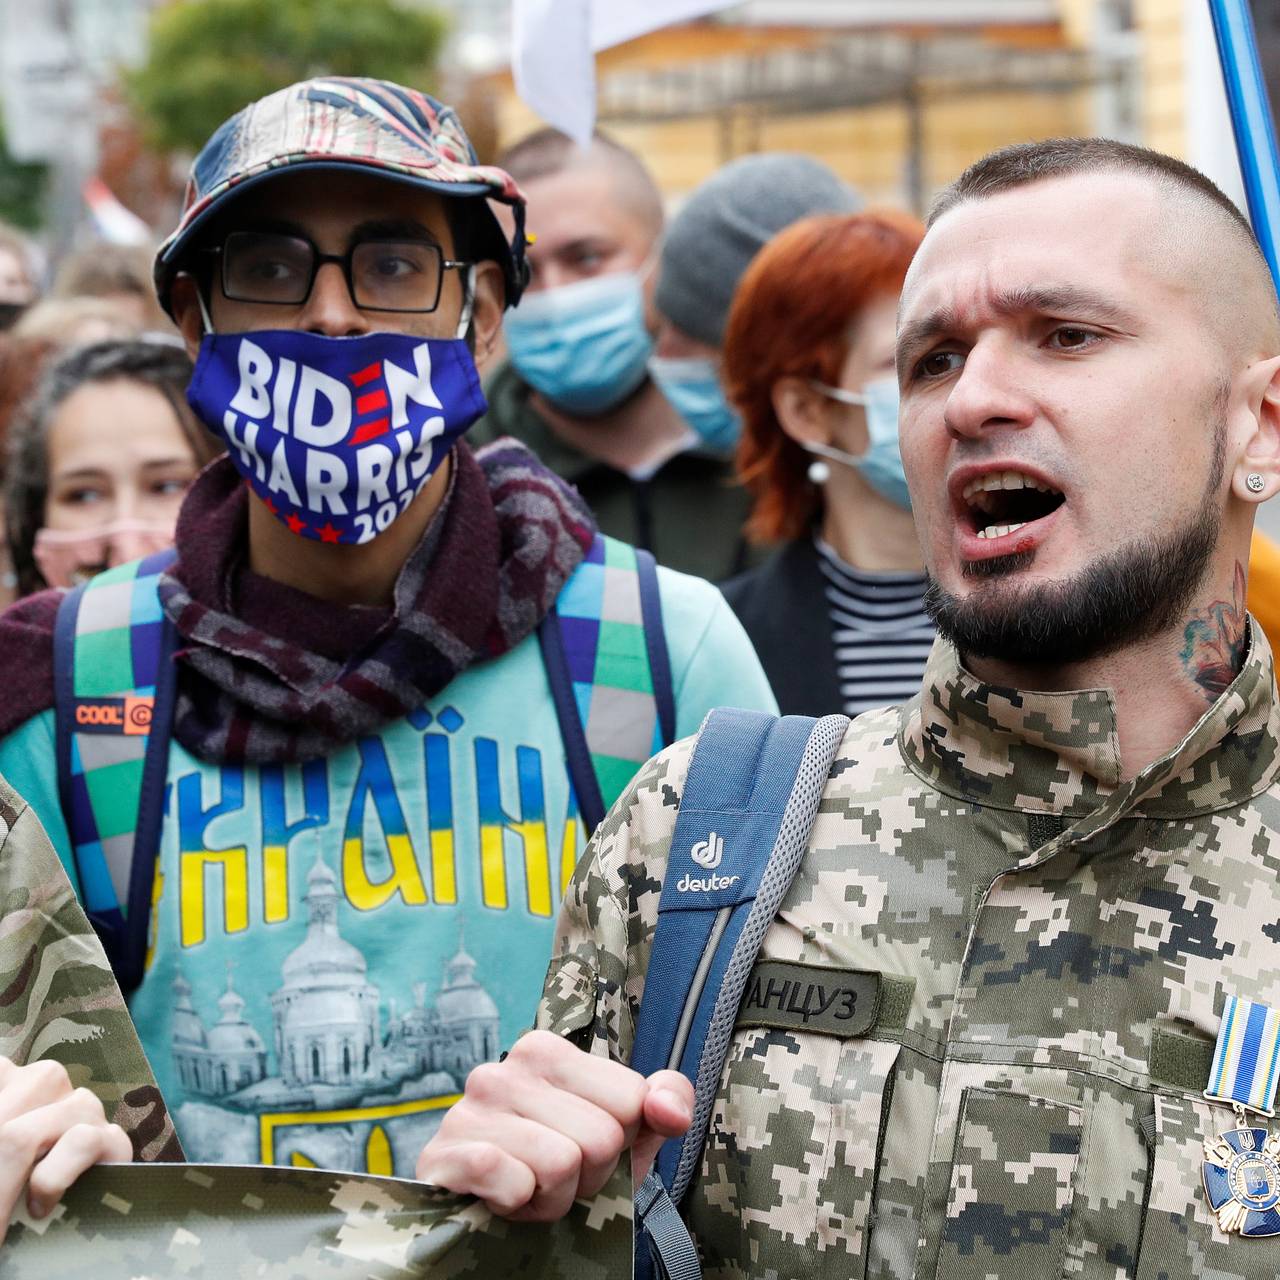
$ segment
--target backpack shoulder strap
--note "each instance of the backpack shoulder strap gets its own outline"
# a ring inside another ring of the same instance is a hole
[[[144,968],[156,852],[159,846],[176,673],[172,658],[176,633],[160,607],[158,580],[176,556],[170,549],[136,562],[118,566],[68,593],[61,603],[55,627],[55,717],[59,789],[86,912],[101,938],[121,986],[128,992],[140,982]]]
[[[681,1070],[695,1085],[694,1119],[684,1137],[667,1141],[636,1197],[637,1218],[665,1276],[697,1276],[697,1255],[675,1211],[699,1163],[714,1098],[745,986],[761,943],[801,863],[833,759],[849,722],[844,716],[778,718],[752,711],[720,708],[706,717],[691,761],[668,860],[630,1065],[645,1076],[663,1068]],[[637,1250],[637,1276],[652,1275],[653,1260],[646,1248]]]
[[[598,533],[591,547],[539,628],[539,640],[564,744],[571,781],[588,832],[593,831],[644,762],[675,739],[674,691],[664,628],[656,566],[650,554]]]

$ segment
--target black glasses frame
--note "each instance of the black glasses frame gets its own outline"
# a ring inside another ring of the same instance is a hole
[[[221,256],[219,283],[223,295],[229,300],[252,303],[258,305],[303,306],[309,300],[320,268],[329,263],[338,264],[342,269],[352,303],[361,311],[379,311],[402,314],[430,314],[438,309],[443,290],[444,272],[450,269],[462,269],[474,266],[472,262],[445,258],[442,247],[432,241],[398,237],[374,237],[354,242],[344,254],[323,254],[309,237],[287,232],[229,232],[222,245],[205,248],[204,253]],[[427,308],[375,307],[363,304],[356,297],[352,269],[353,258],[356,252],[367,245],[392,245],[410,244],[431,250],[437,257],[439,264],[434,302]],[[272,235],[306,245],[312,256],[312,265],[305,292],[298,301],[284,301],[246,296],[241,293],[233,293],[228,286],[228,246],[238,237],[258,237]]]

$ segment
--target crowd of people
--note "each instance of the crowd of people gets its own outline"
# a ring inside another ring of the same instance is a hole
[[[452,109],[381,80],[321,79],[279,90],[227,120],[195,160],[181,221],[151,259],[98,247],[62,262],[49,287],[23,238],[0,233],[0,395],[6,564],[0,745],[0,937],[0,1231],[21,1199],[40,1218],[90,1164],[127,1158],[305,1165],[416,1177],[482,1198],[496,1214],[548,1220],[599,1188],[630,1147],[642,1217],[677,1204],[684,1228],[651,1229],[665,1267],[682,1229],[707,1274],[968,1275],[1115,1274],[1275,1274],[1275,1261],[1223,1241],[1280,1205],[1280,1169],[1189,1181],[1181,1172],[1272,1142],[1216,1136],[1248,1107],[1270,1113],[1280,1032],[1271,1035],[1269,1097],[1205,1076],[1235,1004],[1280,1009],[1277,861],[1280,725],[1267,631],[1280,634],[1280,552],[1252,531],[1255,508],[1280,486],[1280,317],[1265,263],[1235,206],[1191,168],[1145,149],[1090,139],[1021,144],[979,161],[942,193],[928,220],[874,206],[810,156],[753,154],[723,166],[668,216],[644,158],[601,133],[586,148],[544,128],[481,165]],[[777,895],[726,968],[740,976],[705,1089],[680,1055],[705,1018],[693,991],[676,1048],[653,1049],[658,1003],[685,998],[681,954],[716,991],[720,935],[773,884]],[[775,749],[802,724],[793,782]]]

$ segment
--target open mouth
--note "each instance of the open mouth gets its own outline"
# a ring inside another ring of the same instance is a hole
[[[994,539],[1008,535],[1051,514],[1066,501],[1063,493],[1027,474],[1011,470],[991,472],[973,479],[964,488],[961,496],[970,516],[977,538]]]

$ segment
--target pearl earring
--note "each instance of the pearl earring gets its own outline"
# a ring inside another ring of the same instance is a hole
[[[1264,476],[1260,473],[1252,472],[1246,476],[1246,485],[1250,492],[1255,493],[1261,493],[1265,487],[1266,483]]]
[[[814,460],[808,467],[807,476],[810,482],[817,486],[822,486],[830,479],[830,466],[823,460]]]

